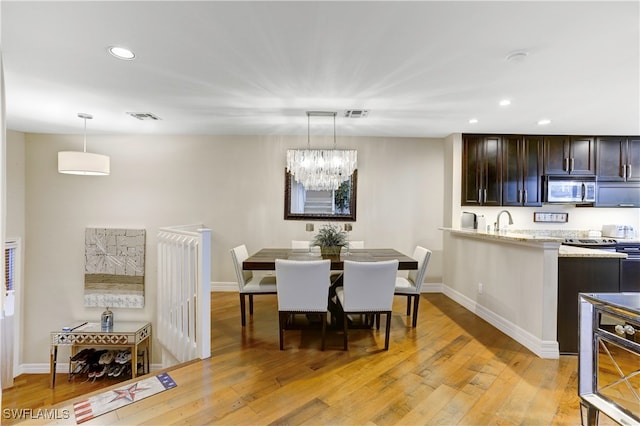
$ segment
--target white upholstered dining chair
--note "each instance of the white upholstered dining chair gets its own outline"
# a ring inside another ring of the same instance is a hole
[[[421,288],[432,252],[432,251],[418,245],[415,249],[412,258],[418,261],[418,269],[409,271],[407,277],[397,276],[395,284],[395,295],[398,295],[407,297],[407,307],[406,316],[411,315],[411,308],[413,300],[413,309],[412,328],[417,326],[418,309],[419,305]]]
[[[272,294],[276,294],[276,277],[272,276],[257,277],[253,275],[252,271],[243,270],[242,263],[249,257],[247,249],[245,245],[241,245],[230,250],[238,282],[240,302],[241,318],[241,324],[244,328],[246,324],[246,306],[245,297],[249,296],[249,312],[251,317],[253,314],[253,296],[257,295]]]
[[[284,332],[289,316],[299,314],[321,314],[323,318],[321,322],[322,336],[321,350],[324,350],[328,307],[328,298],[330,282],[329,280],[331,260],[316,260],[304,261],[280,259],[276,259],[275,264],[276,271],[279,320],[279,340],[280,350],[284,350]]]
[[[318,246],[314,246],[310,247],[311,241],[307,240],[292,240],[291,243],[291,248],[294,249],[304,249],[315,254],[320,252],[320,247]]]
[[[364,241],[362,240],[355,240],[351,241],[348,241],[348,245],[350,249],[363,249],[364,247]]]
[[[393,260],[373,262],[359,262],[344,260],[343,286],[336,289],[336,294],[344,312],[343,324],[344,330],[344,350],[348,350],[348,322],[347,315],[352,314],[369,314],[377,316],[386,313],[385,350],[388,350],[395,281],[398,269],[398,260]]]

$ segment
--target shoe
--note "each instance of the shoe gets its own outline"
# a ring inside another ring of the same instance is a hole
[[[106,365],[111,364],[111,363],[114,359],[114,355],[113,351],[108,351],[101,355],[101,356],[99,360],[99,364],[104,365]]]
[[[94,348],[86,348],[77,353],[72,357],[71,356],[71,361],[86,361],[87,359],[95,350]]]
[[[125,364],[117,364],[113,372],[112,377],[116,377],[120,376],[125,368]]]
[[[75,366],[75,367],[71,373],[71,375],[75,375],[81,373],[85,367],[86,366],[85,362],[81,361],[77,361],[77,363]]]
[[[106,372],[108,368],[108,366],[106,365],[99,366],[101,365],[98,366],[98,371],[96,371],[95,376],[95,378],[99,378],[105,375]]]
[[[92,364],[98,364],[101,357],[108,350],[100,350],[92,352],[87,359],[87,363]]]
[[[114,362],[110,365],[108,367],[107,376],[112,377],[114,377],[115,372],[119,369],[121,365]]]
[[[114,361],[120,364],[124,364],[127,363],[131,361],[131,355],[130,351],[123,351],[119,353],[118,353]]]
[[[89,368],[88,377],[91,378],[95,378],[96,374],[97,373],[99,369],[99,365],[97,364],[91,364]]]

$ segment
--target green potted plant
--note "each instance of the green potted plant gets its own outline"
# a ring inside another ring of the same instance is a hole
[[[347,235],[338,225],[325,224],[322,227],[315,236],[312,242],[312,246],[320,246],[322,255],[336,256],[340,254],[341,248],[347,246]]]

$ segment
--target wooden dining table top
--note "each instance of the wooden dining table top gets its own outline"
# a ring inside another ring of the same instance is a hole
[[[384,248],[350,249],[348,253],[344,253],[334,256],[323,256],[317,252],[310,253],[307,249],[275,248],[263,248],[246,259],[243,263],[243,270],[275,270],[275,259],[302,260],[318,260],[323,258],[331,260],[331,270],[343,270],[344,260],[361,261],[367,262],[391,260],[396,259],[399,261],[398,270],[413,270],[418,269],[418,262],[414,259],[394,249]]]

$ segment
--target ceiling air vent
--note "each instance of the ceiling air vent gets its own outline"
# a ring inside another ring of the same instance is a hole
[[[366,118],[369,112],[368,110],[357,110],[353,109],[355,110],[345,110],[344,117],[351,118]]]
[[[139,120],[152,120],[156,121],[161,119],[160,118],[152,113],[140,112],[127,112],[127,114]]]

